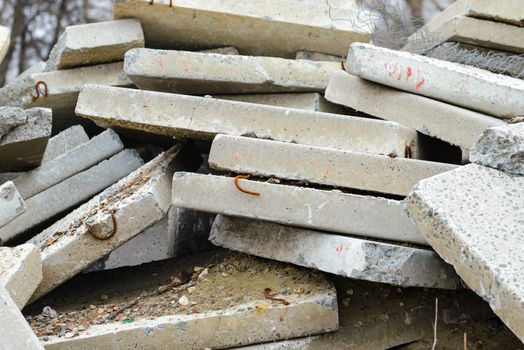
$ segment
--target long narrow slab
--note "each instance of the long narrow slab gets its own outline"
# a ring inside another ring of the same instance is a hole
[[[459,169],[420,182],[406,200],[406,207],[412,220],[416,223],[422,234],[442,258],[454,266],[457,272],[469,287],[486,300],[501,320],[524,342],[524,287],[521,282],[524,278],[524,269],[522,257],[524,242],[522,235],[524,228],[524,177],[508,175],[500,171],[474,164],[470,164]]]
[[[125,53],[132,48],[143,47],[145,43],[144,36],[140,22],[134,18],[124,20],[101,22],[70,26],[66,27],[64,31],[51,51],[46,66],[46,70],[50,71],[60,69],[66,69],[84,66],[123,61]]]
[[[51,110],[43,108],[35,108],[24,110],[19,108],[5,107],[0,107],[0,172],[19,171],[28,170],[37,167],[41,163],[52,129],[52,115]]]
[[[57,310],[58,318],[67,318],[78,331],[73,331],[73,337],[65,337],[47,326],[53,321],[40,313],[29,316],[28,320],[48,350],[67,349],[114,349],[116,343],[123,349],[146,349],[165,350],[176,349],[199,350],[207,348],[218,349],[312,335],[333,331],[338,328],[338,312],[336,291],[332,283],[320,274],[279,263],[237,254],[224,258],[225,254],[216,252],[185,259],[129,269],[98,273],[108,278],[102,282],[98,276],[84,275],[55,292],[61,296],[59,304],[52,296],[41,301]],[[180,284],[166,287],[167,282],[181,280]],[[211,258],[216,265],[203,269]],[[108,298],[104,301],[99,300],[101,292]],[[192,276],[185,278],[185,271],[193,272]],[[275,295],[276,300],[268,299],[266,295]],[[132,307],[125,307],[136,300]],[[88,305],[96,305],[92,310]]]
[[[29,299],[38,286],[42,279],[42,264],[39,250],[33,244],[25,244],[12,248],[4,247],[0,247],[0,288],[4,288],[9,294],[19,309],[23,309]]]
[[[436,253],[429,250],[407,247],[348,237],[327,233],[260,221],[229,217],[218,215],[211,230],[210,240],[213,244],[229,249],[274,260],[282,261],[350,278],[408,287],[422,287],[452,289],[460,288],[460,280],[451,266],[443,262]]]
[[[77,115],[90,119],[104,126],[115,126],[145,131],[169,136],[211,139],[218,134],[247,135],[281,141],[382,154],[395,154],[401,157],[405,156],[407,147],[411,148],[411,153],[416,159],[420,152],[416,131],[392,122],[379,121],[370,119],[262,105],[200,97],[91,85],[87,85],[80,95],[76,110]]]
[[[1,350],[44,350],[44,348],[20,311],[17,306],[6,291],[0,286],[0,314],[2,315],[0,318],[0,337],[2,340]]]
[[[521,114],[524,107],[524,81],[519,79],[504,76],[476,68],[438,60],[408,53],[381,48],[366,44],[351,44],[346,65],[347,72],[362,78],[402,90],[432,98],[501,118],[512,118]]]
[[[7,53],[10,43],[10,31],[7,27],[1,26],[0,27],[0,64],[3,60],[3,59]]]
[[[505,124],[500,119],[418,95],[394,89],[362,79],[342,71],[333,74],[328,85],[325,96],[329,101],[346,106],[382,119],[393,121],[412,128],[426,135],[437,138],[469,150],[473,148],[479,135],[488,128]]]
[[[104,191],[29,241],[38,246],[42,250],[43,273],[44,279],[33,296],[33,300],[40,297],[91,265],[144,230],[162,219],[170,208],[171,178],[174,170],[192,168],[190,156],[183,147],[177,146],[162,154]]]
[[[39,167],[35,169],[25,173],[13,180],[23,198],[28,199],[33,196],[93,166],[123,150],[124,146],[118,135],[112,130],[107,130],[85,143],[58,157],[43,164]]]
[[[10,181],[0,185],[0,227],[4,226],[25,212],[27,208],[26,204],[17,189],[15,185]]]
[[[328,62],[319,62],[271,57],[259,57],[235,55],[225,55],[184,51],[175,51],[144,49],[132,49],[126,53],[124,70],[135,84],[141,89],[194,95],[293,92],[324,91],[330,76],[334,71],[342,69],[340,63]]]
[[[455,165],[402,158],[393,158],[386,156],[366,153],[342,151],[333,149],[242,137],[223,135],[218,135],[213,142],[209,157],[209,163],[212,168],[265,177],[275,177],[288,180],[296,180],[337,187],[343,187],[403,196],[407,195],[416,183],[421,180],[457,168]]]
[[[164,0],[155,0],[151,6],[150,0],[117,0],[114,5],[114,18],[138,18],[144,29],[147,47],[164,48],[177,48],[197,50],[223,46],[234,46],[243,54],[294,58],[295,52],[299,50],[315,51],[340,56],[346,54],[348,44],[352,42],[370,42],[369,23],[360,23],[370,18],[369,12],[359,11],[356,1],[339,2],[335,5],[315,0],[291,0],[284,3],[277,0],[262,0],[255,2],[247,0],[228,0],[197,2],[190,0],[182,0],[171,2]],[[213,29],[211,34],[209,28]]]
[[[385,199],[377,197],[348,194],[337,191],[329,191],[246,180],[238,181],[241,187],[261,194],[257,196],[243,193],[236,188],[233,178],[218,176],[186,173],[178,172],[173,179],[173,206],[239,217],[255,219],[351,235],[371,237],[393,241],[408,242],[419,244],[427,244],[413,224],[404,213],[401,201]]]
[[[44,191],[30,198],[26,201],[27,209],[24,214],[19,216],[8,224],[0,228],[0,240],[5,242],[14,238],[22,234],[26,231],[39,225],[59,214],[71,209],[95,195],[138,168],[142,164],[142,160],[134,150],[127,149],[104,161],[84,171],[79,173]]]
[[[74,119],[74,111],[79,93],[85,84],[97,84],[113,86],[132,86],[132,82],[123,71],[123,62],[115,63],[57,71],[37,73],[27,76],[22,79],[16,79],[0,89],[0,105],[28,108],[35,107],[45,107],[53,109],[53,130],[56,132],[78,123],[79,119]],[[47,98],[46,95],[46,85],[47,87]],[[38,94],[39,98],[35,99]]]
[[[511,124],[487,129],[480,137],[470,156],[470,160],[475,163],[504,171],[512,174],[524,176],[524,121],[516,124]]]

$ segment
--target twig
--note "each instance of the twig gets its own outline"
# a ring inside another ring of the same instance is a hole
[[[237,189],[242,192],[248,194],[256,196],[260,196],[260,193],[254,192],[247,190],[243,189],[239,184],[239,179],[249,179],[250,177],[250,175],[238,175],[234,178],[234,182]]]
[[[271,288],[265,288],[263,292],[265,298],[270,300],[277,301],[281,303],[286,306],[290,304],[289,302],[282,298],[276,298],[274,294],[272,294],[272,292]]]
[[[464,350],[467,350],[467,332],[465,332],[464,335]]]
[[[433,340],[432,350],[434,350],[436,349],[437,341],[437,332],[438,314],[438,298],[436,298],[435,301],[435,312],[434,331],[434,342]]]

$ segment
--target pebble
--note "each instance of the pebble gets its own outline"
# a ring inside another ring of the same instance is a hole
[[[52,318],[52,319],[57,317],[58,315],[58,313],[53,309],[49,306],[46,306],[43,308],[42,315],[46,317]]]
[[[189,301],[187,297],[186,296],[182,296],[178,301],[180,305],[185,306],[189,305]]]

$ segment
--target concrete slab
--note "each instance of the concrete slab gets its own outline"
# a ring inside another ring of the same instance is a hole
[[[0,349],[5,350],[43,350],[44,348],[16,305],[6,291],[2,288],[0,288],[0,313],[3,317],[0,317],[0,337],[2,340],[2,344],[0,345]]]
[[[489,302],[493,310],[502,320],[520,339],[524,342],[524,288],[520,282],[524,277],[521,254],[524,247],[524,242],[522,238],[524,210],[524,177],[508,175],[500,171],[474,164],[470,164],[459,169],[420,182],[406,200],[406,207],[412,220],[416,223],[423,235],[442,258],[454,266],[458,274],[470,288]]]
[[[329,102],[319,93],[314,92],[312,93],[289,93],[267,94],[252,94],[230,95],[214,95],[213,98],[235,101],[283,107],[328,113],[341,114],[349,114],[347,109],[341,106]]]
[[[113,184],[136,169],[142,164],[142,160],[134,150],[125,150],[108,159],[98,164],[65,180],[30,198],[26,202],[27,208],[26,212],[0,229],[0,237],[1,241],[5,242],[20,236],[25,232],[68,210],[72,209]]]
[[[445,42],[454,41],[504,51],[511,52],[519,54],[524,52],[524,28],[508,24],[468,17],[458,16],[449,19],[449,20],[438,25],[429,24],[423,27],[409,38],[403,49],[405,51],[422,54],[431,49]]]
[[[57,132],[83,121],[74,117],[74,111],[79,93],[85,84],[95,83],[100,85],[123,86],[131,86],[132,83],[123,71],[123,62],[108,64],[57,71],[38,73],[32,74],[22,79],[16,79],[0,89],[0,105],[28,108],[35,107],[45,107],[53,109],[53,134]],[[40,96],[37,100],[33,98],[37,95],[37,82],[44,82],[39,84],[38,89]],[[45,97],[45,86],[47,86],[47,97]]]
[[[124,70],[131,80],[141,89],[194,95],[260,93],[324,91],[330,76],[334,71],[342,69],[340,63],[297,60],[272,57],[261,57],[234,55],[224,55],[209,53],[144,49],[132,49],[125,54]]]
[[[374,153],[405,155],[406,147],[410,147],[414,158],[420,153],[417,133],[413,130],[395,123],[355,117],[291,109],[286,108],[190,96],[100,86],[87,85],[80,95],[76,111],[77,115],[94,121],[103,126],[115,126],[146,131],[167,136],[211,139],[218,134],[247,135],[281,141]],[[325,134],[319,134],[317,130],[324,130]]]
[[[95,312],[100,309],[107,311],[99,317],[99,322],[93,322],[70,338],[51,332],[46,339],[40,338],[47,349],[114,349],[115,343],[122,348],[156,349],[160,350],[179,349],[198,350],[208,348],[219,349],[306,336],[333,331],[338,328],[338,316],[336,291],[332,283],[320,274],[279,263],[233,254],[228,258],[224,258],[216,253],[192,257],[193,265],[187,260],[157,264],[154,270],[145,265],[138,268],[116,271],[102,284],[91,274],[81,276],[82,286],[77,280],[67,286],[76,295],[63,288],[57,291],[61,296],[61,304],[56,304],[51,297],[42,301],[51,306],[63,317],[69,317],[75,327],[92,318],[93,309],[81,307],[87,302],[95,306]],[[165,283],[175,276],[181,276],[181,271],[198,271],[176,288],[170,288],[159,294],[158,290],[166,288]],[[41,330],[43,335],[51,320],[37,314],[27,317],[35,331]],[[214,255],[217,266],[207,268],[203,276],[197,269],[207,264]],[[139,285],[132,286],[122,278],[129,280],[139,278]],[[127,311],[123,308],[134,300],[138,301]],[[109,304],[118,307],[121,311],[113,312]],[[107,295],[107,300],[100,301],[100,293]],[[275,295],[276,300],[270,300],[265,295]],[[187,299],[187,304],[177,301]],[[88,285],[94,285],[97,290]]]
[[[47,146],[46,150],[42,159],[42,163],[45,163],[54,159],[61,155],[66,153],[79,146],[89,141],[89,138],[83,127],[79,125],[75,125],[65,130],[50,138]]]
[[[219,176],[195,174],[179,172],[173,177],[173,205],[207,212],[266,221],[350,235],[370,237],[393,241],[408,242],[425,245],[427,244],[413,224],[404,213],[401,201],[369,196],[349,194],[338,191],[329,191],[246,180],[238,181],[241,187],[260,194],[259,196],[243,193],[236,188],[233,178]]]
[[[117,133],[109,129],[94,137],[87,142],[43,164],[37,168],[25,173],[13,180],[21,195],[24,199],[28,199],[65,180],[93,166],[123,150],[124,146]]]
[[[0,247],[0,287],[7,291],[19,309],[23,309],[29,299],[38,286],[42,279],[42,264],[39,250],[33,244],[24,244],[13,248],[4,247]]]
[[[182,148],[177,146],[162,154],[104,191],[35,237],[30,241],[41,248],[44,279],[31,300],[35,300],[69,279],[163,218],[170,207],[171,179],[174,170],[188,167],[188,153]]]
[[[47,71],[62,69],[76,68],[76,67],[123,61],[125,52],[133,48],[144,47],[145,42],[144,36],[140,22],[135,19],[125,19],[127,20],[109,21],[70,26],[66,27],[53,48],[50,53],[46,68]]]
[[[39,61],[39,62],[33,65],[21,73],[20,74],[16,79],[19,80],[23,79],[33,74],[40,73],[44,72],[46,68],[46,62],[42,61]]]
[[[504,171],[511,174],[520,175],[524,176],[524,122],[506,125],[488,129],[481,135],[475,147],[472,151],[470,156],[470,160],[475,163]]]
[[[340,63],[344,58],[343,57],[345,56],[339,56],[329,55],[317,52],[305,51],[297,51],[295,58],[295,59],[318,61],[336,62]]]
[[[0,107],[0,172],[22,171],[34,168],[40,165],[44,153],[51,133],[52,125],[52,115],[51,110],[42,108],[36,108],[25,110],[18,108],[4,107]]]
[[[479,135],[488,128],[495,126],[504,125],[504,121],[493,117],[422,96],[390,88],[386,86],[374,83],[344,72],[335,72],[332,76],[328,85],[325,96],[328,101],[346,106],[382,119],[393,121],[414,129],[423,134],[434,137],[469,150],[474,146]]]
[[[223,135],[218,135],[213,142],[208,162],[213,169],[229,171],[242,174],[249,174],[259,177],[275,177],[287,180],[295,180],[336,187],[350,188],[402,196],[407,195],[416,183],[425,178],[431,177],[440,173],[456,169],[455,165],[402,158],[395,158],[367,153],[351,152],[332,149],[243,137]]]
[[[0,64],[7,53],[10,43],[10,31],[7,27],[1,26],[0,27]]]
[[[229,217],[218,215],[211,230],[210,241],[215,245],[244,253],[274,260],[282,261],[346,277],[407,287],[422,287],[452,289],[460,288],[460,279],[451,266],[443,262],[433,251],[359,239],[261,221]]]
[[[346,68],[349,73],[359,77],[402,90],[432,98],[501,118],[512,118],[521,114],[524,107],[524,81],[519,79],[507,77],[480,69],[425,57],[404,52],[396,51],[365,44],[353,44],[350,48]]]
[[[240,54],[237,48],[228,46],[230,47],[223,47],[211,49],[202,50],[199,52],[206,53],[212,53],[226,55],[238,55]]]
[[[15,185],[10,181],[0,185],[0,227],[4,226],[25,212],[27,207],[26,204],[17,189]]]
[[[166,0],[155,0],[152,6],[149,0],[117,0],[114,5],[114,18],[138,18],[143,25],[147,47],[188,49],[195,50],[221,46],[235,46],[243,55],[258,55],[294,58],[296,50],[307,50],[336,55],[346,55],[347,45],[352,42],[370,42],[370,27],[367,21],[370,17],[368,13],[360,11],[356,1],[340,2],[333,4],[312,0],[305,1],[295,0],[288,1],[284,4],[279,0],[247,1],[226,0],[199,2],[188,0],[180,0],[171,4]],[[212,34],[208,29],[213,28]]]

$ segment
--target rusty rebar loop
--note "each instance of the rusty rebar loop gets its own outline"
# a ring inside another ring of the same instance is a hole
[[[234,182],[237,189],[241,192],[251,195],[256,196],[260,196],[260,193],[247,190],[244,189],[240,186],[239,181],[241,179],[248,179],[252,176],[248,175],[238,175],[234,178]]]
[[[88,224],[86,223],[87,232],[96,239],[101,241],[105,241],[110,239],[114,237],[117,231],[117,223],[114,211],[111,214],[111,216],[113,227],[112,231],[109,236],[105,237],[100,237],[97,235],[92,231],[92,227]]]
[[[47,97],[48,95],[48,84],[43,81],[38,81],[34,87],[36,91],[36,96],[34,95],[30,92],[29,95],[35,100],[39,99],[41,97],[40,90],[40,86],[43,85],[44,87],[44,92],[43,97]]]

